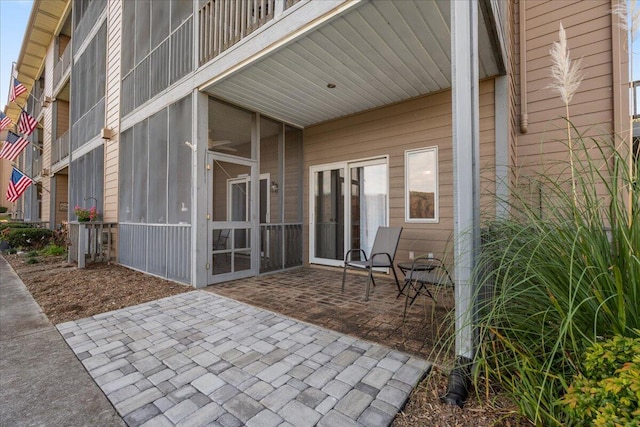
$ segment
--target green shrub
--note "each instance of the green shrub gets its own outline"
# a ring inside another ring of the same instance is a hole
[[[565,395],[561,400],[569,417],[569,422],[573,425],[622,426],[640,426],[640,340],[617,336],[601,344],[596,344],[587,350],[583,359],[581,373],[575,376],[573,382]]]
[[[54,236],[54,232],[52,230],[39,228],[18,228],[14,229],[9,229],[9,231],[5,233],[3,239],[7,241],[12,248],[35,249],[41,248],[50,243]]]
[[[46,256],[60,256],[65,254],[66,252],[65,248],[52,243],[43,248],[40,252],[41,255]]]
[[[510,210],[510,217],[492,222],[481,252],[475,279],[481,291],[492,290],[493,298],[486,300],[478,314],[480,338],[476,361],[476,381],[482,374],[499,382],[526,416],[536,425],[567,425],[567,415],[560,401],[581,366],[581,358],[587,348],[603,337],[608,338],[618,335],[637,338],[640,333],[640,234],[640,198],[637,193],[629,197],[629,184],[638,182],[638,170],[628,168],[624,148],[618,151],[613,143],[581,139],[574,140],[574,171],[576,194],[572,194],[570,180],[563,179],[567,170],[532,177],[535,198],[521,188],[512,188],[510,199],[503,201]]]
[[[0,213],[6,213],[8,210],[8,208],[4,206],[0,206]]]
[[[0,232],[6,229],[23,228],[34,228],[29,224],[28,224],[20,222],[3,222],[1,223],[0,224]],[[0,233],[0,237],[1,239],[1,235]]]

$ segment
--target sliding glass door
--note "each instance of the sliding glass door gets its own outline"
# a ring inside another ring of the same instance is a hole
[[[352,248],[362,248],[369,255],[378,226],[388,225],[388,162],[386,157],[372,160],[350,162],[312,167],[310,173],[310,262],[328,265],[342,265],[345,253]]]

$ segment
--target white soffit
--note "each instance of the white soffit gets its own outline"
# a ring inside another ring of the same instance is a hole
[[[380,0],[366,2],[300,39],[296,40],[267,57],[218,82],[205,90],[212,95],[302,127],[451,87],[450,2],[420,0],[414,1],[396,1]],[[487,31],[481,19],[479,26],[480,78],[498,74]],[[330,83],[336,85],[332,90],[326,86]]]

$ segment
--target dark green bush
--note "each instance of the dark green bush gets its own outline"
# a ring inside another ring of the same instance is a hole
[[[66,253],[66,249],[53,243],[51,243],[42,249],[39,253],[44,256],[60,256],[65,254]]]
[[[3,206],[0,206],[0,213],[6,213],[8,210],[8,208]]]
[[[0,231],[2,231],[6,229],[21,228],[34,228],[29,224],[28,224],[20,222],[0,222]]]
[[[595,344],[585,353],[582,372],[576,375],[565,396],[561,399],[572,425],[621,426],[635,426],[640,425],[640,338],[632,338],[617,336],[601,344]]]
[[[7,233],[3,233],[3,240],[6,240],[12,248],[34,249],[38,249],[43,247],[50,243],[54,236],[54,232],[52,230],[39,228],[16,228],[14,229],[9,229]]]

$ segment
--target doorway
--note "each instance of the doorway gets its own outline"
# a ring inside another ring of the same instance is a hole
[[[209,250],[208,273],[208,282],[212,284],[256,275],[258,271],[258,218],[257,214],[258,196],[252,184],[257,180],[257,162],[229,155],[209,153],[207,162],[208,174],[208,246]]]
[[[388,225],[388,158],[383,158],[337,163],[311,167],[310,175],[310,263],[339,266],[343,264],[345,253],[350,249],[362,249],[368,254],[371,250],[378,227]]]

